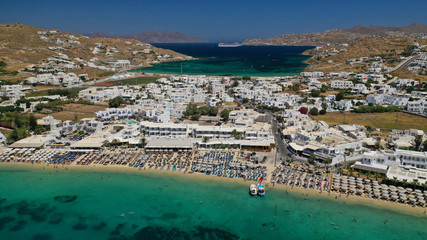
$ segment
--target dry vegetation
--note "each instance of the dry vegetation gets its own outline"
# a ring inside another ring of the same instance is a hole
[[[50,46],[61,46],[65,49],[60,51],[68,56],[72,59],[78,57],[87,60],[97,57],[101,60],[116,59],[123,59],[130,60],[133,65],[147,64],[147,59],[155,59],[157,54],[167,54],[181,58],[187,58],[187,56],[165,49],[161,49],[151,46],[138,46],[134,45],[141,42],[136,40],[122,39],[94,38],[87,38],[78,34],[72,34],[60,31],[56,34],[48,34],[49,41],[41,39],[37,32],[47,30],[21,24],[0,24],[0,60],[5,61],[8,65],[8,70],[19,70],[24,68],[31,64],[37,64],[51,56],[56,55],[55,51],[47,49]],[[95,43],[99,43],[110,48],[116,48],[119,52],[114,54],[111,58],[103,53],[99,54],[93,54],[91,50],[95,47]],[[72,71],[78,73],[88,73],[90,77],[96,77],[97,74],[105,72],[102,70],[86,67],[83,69],[77,69]],[[66,43],[62,45],[56,45],[56,39],[67,40],[70,35],[76,36],[81,44],[72,44]],[[21,80],[28,77],[29,73],[20,73],[16,76],[7,76],[3,78],[12,80],[16,79]],[[140,50],[150,48],[153,53],[132,55],[132,50]],[[126,41],[132,42],[132,45],[125,44]]]
[[[353,58],[368,57],[383,56],[386,60],[398,58],[406,46],[411,45],[417,40],[420,44],[427,44],[427,40],[423,40],[411,38],[394,38],[390,39],[376,38],[363,38],[347,47],[327,47],[322,48],[318,51],[314,50],[308,50],[306,53],[314,56],[306,62],[315,66],[308,69],[314,70],[320,70],[326,72],[348,71],[353,72],[363,72],[367,69],[367,64],[351,64],[347,63],[348,60]],[[330,56],[317,60],[317,56],[323,51],[328,50],[329,52],[335,49],[338,51],[343,48],[349,50],[346,52],[342,52],[336,55]],[[384,64],[388,66],[393,66],[398,64],[398,62],[388,64],[385,62]],[[331,59],[334,63],[328,63]]]
[[[374,128],[387,129],[420,129],[427,132],[427,118],[422,117],[400,112],[398,113],[345,113],[345,114],[336,112],[338,113],[328,113],[324,115],[312,116],[313,119],[317,120],[321,120],[325,121],[328,125],[339,125],[344,123],[347,124],[357,124],[367,126]],[[345,122],[343,121],[345,116]]]
[[[63,109],[63,111],[47,114],[38,113],[36,116],[41,118],[50,115],[57,119],[64,121],[67,120],[76,120],[74,119],[80,120],[84,118],[90,118],[94,117],[94,112],[102,110],[108,107],[107,105],[103,106],[104,105],[92,105],[72,104],[68,104],[61,106]]]

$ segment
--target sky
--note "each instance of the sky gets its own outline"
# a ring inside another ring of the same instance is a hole
[[[77,33],[103,32],[113,34],[133,34],[153,30],[165,30],[185,33],[211,42],[232,41],[241,41],[251,38],[263,38],[286,34],[324,31],[329,29],[348,28],[358,25],[401,26],[417,23],[427,24],[427,0],[291,0],[214,0],[210,1],[204,0],[81,0],[0,0],[0,23],[20,23],[47,29],[57,29],[68,32]]]

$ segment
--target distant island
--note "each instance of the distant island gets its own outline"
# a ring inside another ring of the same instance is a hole
[[[335,45],[353,43],[362,38],[369,37],[391,38],[408,37],[425,37],[427,34],[427,25],[415,23],[408,26],[395,27],[373,26],[360,25],[347,29],[334,29],[321,32],[294,34],[287,34],[264,39],[248,39],[243,42],[244,45],[278,45],[301,46],[312,46]]]
[[[155,31],[142,32],[137,34],[131,35],[117,35],[98,32],[92,33],[84,33],[83,35],[93,38],[114,38],[133,39],[149,43],[195,43],[206,42],[208,41],[195,37],[191,36],[187,34],[179,32],[167,31],[163,31],[153,30]]]

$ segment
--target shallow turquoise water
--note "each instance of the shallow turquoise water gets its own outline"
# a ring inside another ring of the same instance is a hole
[[[308,65],[303,62],[310,57],[300,53],[312,47],[300,46],[246,46],[227,48],[221,48],[212,43],[193,43],[191,44],[153,44],[157,47],[169,49],[197,58],[197,60],[168,62],[154,65],[153,67],[143,68],[139,71],[158,73],[180,74],[182,69],[183,74],[198,75],[233,76],[281,76],[298,75]]]
[[[427,239],[427,217],[415,217],[386,210],[348,203],[339,202],[316,196],[303,197],[298,193],[287,194],[281,190],[267,188],[267,195],[262,198],[248,196],[248,184],[212,181],[211,178],[202,179],[143,172],[125,173],[100,172],[89,170],[46,170],[4,166],[0,166],[0,216],[0,239],[198,239],[363,239]],[[358,223],[354,222],[355,217],[359,219]],[[388,219],[388,225],[383,222]]]

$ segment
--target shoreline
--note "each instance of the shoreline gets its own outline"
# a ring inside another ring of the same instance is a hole
[[[266,189],[270,188],[284,193],[285,194],[292,194],[296,196],[303,197],[300,195],[305,195],[309,197],[321,198],[342,203],[346,203],[355,204],[360,206],[386,210],[406,215],[418,217],[427,217],[425,213],[426,209],[419,206],[413,207],[405,204],[361,197],[353,195],[348,196],[334,192],[326,193],[311,189],[294,187],[279,184],[265,183]],[[60,170],[65,171],[70,170],[100,172],[109,172],[115,174],[131,173],[159,175],[176,176],[185,177],[188,179],[194,179],[213,180],[217,182],[227,183],[232,182],[247,187],[256,181],[248,181],[238,178],[226,178],[196,173],[191,174],[182,172],[150,169],[140,169],[127,166],[114,166],[92,165],[88,166],[58,165],[51,164],[47,165],[22,163],[0,163],[0,167],[18,167],[41,170]]]

